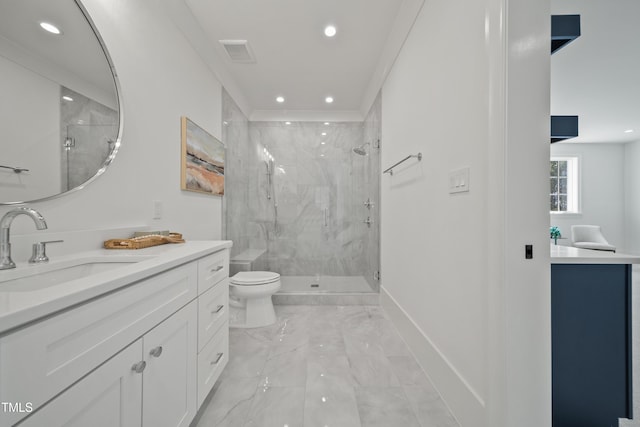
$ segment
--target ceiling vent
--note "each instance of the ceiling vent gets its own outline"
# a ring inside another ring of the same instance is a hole
[[[256,62],[255,58],[247,40],[219,40],[232,62],[237,63],[252,63]]]

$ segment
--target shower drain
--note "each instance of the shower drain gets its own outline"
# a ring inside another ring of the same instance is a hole
[[[315,288],[319,287],[319,284],[311,284],[310,287]]]

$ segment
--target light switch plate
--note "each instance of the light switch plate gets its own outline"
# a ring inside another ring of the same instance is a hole
[[[162,219],[163,211],[163,202],[159,200],[154,200],[153,203],[153,219]]]
[[[449,176],[449,193],[453,194],[454,193],[468,192],[469,190],[470,168],[466,167],[461,169],[450,171]]]

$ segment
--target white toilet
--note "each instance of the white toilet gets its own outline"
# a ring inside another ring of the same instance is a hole
[[[239,272],[230,278],[229,293],[229,305],[230,309],[229,316],[230,327],[241,328],[249,328],[267,326],[275,323],[276,317],[271,297],[275,293],[280,289],[281,285],[280,276],[278,273],[263,271],[246,271]]]

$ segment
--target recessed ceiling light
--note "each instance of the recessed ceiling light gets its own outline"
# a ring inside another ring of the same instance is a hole
[[[286,125],[291,125],[291,122],[290,121],[286,121],[285,124]]]
[[[276,99],[277,102],[279,103],[283,103],[285,100],[286,99],[282,96],[278,96]]]
[[[322,136],[326,136],[328,134],[326,132],[322,132],[321,134]]]
[[[322,140],[321,145],[325,145],[327,143],[323,141]]]
[[[330,122],[324,122],[324,125],[330,125]]]
[[[324,154],[320,154],[320,157],[324,157]]]
[[[628,129],[623,132],[627,133],[631,133],[635,131],[632,129]]]
[[[329,96],[328,96],[325,98],[325,102],[328,103],[333,103],[334,99],[333,97]]]
[[[333,37],[336,35],[337,31],[336,27],[332,25],[327,25],[324,30],[324,32],[325,36],[329,37]]]
[[[57,35],[63,34],[62,33],[62,32],[59,28],[52,24],[47,22],[40,22],[40,24],[41,28],[42,28],[50,33]]]
[[[62,99],[66,101],[73,101],[73,98],[69,96],[65,96],[67,95],[63,96],[62,95]]]

